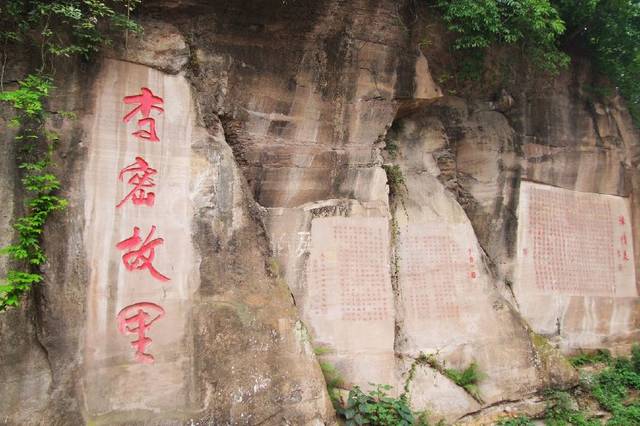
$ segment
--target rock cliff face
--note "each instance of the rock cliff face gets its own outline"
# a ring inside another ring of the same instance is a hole
[[[0,421],[9,424],[288,424],[332,424],[334,417],[318,361],[334,364],[347,384],[385,383],[409,392],[413,408],[453,421],[482,422],[508,401],[527,401],[543,387],[572,385],[577,376],[560,354],[582,349],[606,347],[623,352],[639,336],[640,324],[637,283],[639,210],[638,135],[620,98],[594,102],[585,90],[590,74],[580,66],[572,67],[546,87],[523,86],[495,98],[451,96],[439,88],[429,70],[430,51],[417,48],[424,26],[412,5],[390,0],[322,1],[163,1],[142,8],[144,34],[106,53],[93,67],[68,69],[49,108],[73,111],[81,118],[73,123],[56,119],[50,124],[64,135],[57,162],[70,207],[48,225],[46,279],[18,310],[0,314],[0,383],[8,396],[0,399]],[[2,230],[7,230],[20,205],[8,109],[2,111]],[[463,368],[475,361],[486,375],[477,395],[468,394],[424,360],[428,356],[449,367]],[[151,114],[155,129],[142,116],[125,119],[134,106],[122,101],[147,89],[162,101]],[[154,199],[128,194],[129,178],[145,164],[153,170]],[[141,347],[131,324],[141,318],[151,340]],[[132,261],[123,257],[141,243],[154,246]],[[12,82],[21,77],[17,64],[7,75]],[[469,416],[491,405],[484,418]],[[0,243],[10,242],[12,233],[3,231]]]

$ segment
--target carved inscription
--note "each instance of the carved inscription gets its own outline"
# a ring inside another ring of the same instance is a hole
[[[153,323],[164,316],[165,312],[163,308],[156,304],[148,302],[141,302],[129,306],[122,309],[117,316],[118,328],[119,332],[123,334],[133,334],[138,338],[131,342],[131,346],[136,349],[135,355],[138,362],[146,364],[154,363],[154,357],[146,352],[146,347],[152,342],[151,338],[147,337],[146,333],[151,327]]]
[[[155,95],[149,88],[142,87],[140,95],[135,95],[127,96],[122,100],[127,104],[137,104],[137,106],[126,114],[123,118],[123,122],[128,123],[136,114],[140,113],[143,117],[137,121],[138,130],[131,134],[140,139],[152,142],[159,142],[160,140],[156,132],[155,118],[151,117],[151,112],[155,110],[161,113],[165,110],[158,105],[163,105],[164,102],[162,98]],[[143,126],[149,126],[145,130]]]
[[[613,233],[611,212],[607,201],[590,198],[579,198],[567,191],[554,191],[537,187],[530,190],[529,227],[533,233],[533,243],[532,252],[535,268],[535,284],[538,289],[545,291],[591,295],[613,293],[614,287]]]
[[[309,270],[309,275],[312,279],[311,283],[313,287],[313,297],[310,306],[313,315],[325,316],[328,312],[328,293],[327,285],[328,271],[325,253],[322,253],[318,258],[314,258],[311,262]]]
[[[146,348],[153,341],[146,334],[152,323],[166,314],[163,308],[150,302],[138,302],[121,310],[117,317],[119,331],[123,334],[136,334],[139,338],[131,343],[136,350],[136,360],[141,363],[150,364],[156,359],[151,355],[145,352]],[[128,271],[142,270],[146,269],[154,279],[165,283],[171,279],[159,272],[153,265],[156,247],[164,243],[164,238],[153,238],[157,227],[153,225],[144,240],[140,237],[140,228],[136,225],[131,236],[117,243],[116,248],[125,252],[122,256],[122,262]],[[153,177],[158,171],[150,166],[142,156],[136,156],[135,161],[131,164],[121,169],[118,175],[118,180],[123,181],[125,176],[129,177],[126,183],[134,188],[115,206],[120,209],[129,199],[134,206],[153,207],[155,203],[155,193],[148,190],[156,186]],[[162,114],[165,110],[159,106],[164,104],[164,100],[145,87],[141,87],[141,95],[124,96],[123,103],[137,105],[123,117],[123,122],[127,123],[139,113],[143,117],[137,121],[138,130],[132,133],[136,138],[153,142],[160,142],[156,129],[155,118],[151,116],[152,110]],[[147,310],[158,314],[153,319],[147,322],[151,315]],[[132,312],[137,312],[132,316],[128,316]]]
[[[120,242],[116,246],[118,250],[126,250],[126,252],[122,257],[122,261],[125,267],[130,271],[147,269],[153,278],[160,281],[169,281],[170,279],[157,271],[152,263],[155,257],[155,248],[164,242],[163,238],[153,238],[156,228],[155,224],[149,232],[143,241],[140,236],[140,227],[134,227],[132,236]]]
[[[189,231],[195,214],[192,194],[193,160],[209,164],[211,157],[191,151],[195,126],[189,84],[183,77],[168,75],[148,67],[127,62],[104,59],[91,91],[95,105],[85,123],[86,141],[82,191],[83,219],[82,240],[87,259],[85,321],[83,337],[87,350],[82,352],[84,369],[77,384],[83,389],[84,410],[89,418],[99,418],[109,407],[126,410],[136,404],[151,412],[178,412],[184,406],[191,368],[182,346],[189,329],[189,311],[194,305],[194,293],[199,281],[198,266],[194,264],[194,248]],[[148,392],[159,386],[163,392]]]
[[[546,293],[589,296],[615,296],[618,282],[624,280],[631,252],[630,239],[631,234],[627,222],[626,201],[620,197],[584,193],[524,182],[521,191],[520,226],[524,227],[519,234],[519,251],[520,267],[523,271],[524,285],[534,287],[538,293]]]
[[[118,208],[122,207],[130,199],[134,205],[140,205],[153,206],[155,199],[155,193],[147,190],[156,186],[152,176],[157,174],[157,170],[151,168],[145,160],[141,157],[136,157],[135,162],[120,170],[118,178],[122,182],[124,179],[125,175],[129,175],[128,184],[134,188],[115,206]]]
[[[338,262],[338,273],[341,292],[342,319],[347,320],[360,320],[369,321],[386,319],[389,314],[388,296],[384,278],[385,269],[380,260],[385,258],[384,251],[382,229],[372,229],[371,227],[355,225],[335,225],[332,230],[334,239],[337,244]]]
[[[424,226],[407,228],[401,233],[402,237],[400,260],[401,282],[403,296],[409,318],[415,321],[424,319],[453,320],[460,318],[461,307],[458,292],[472,285],[477,277],[476,256],[471,248],[466,249],[456,242],[446,226],[435,224],[431,226]]]
[[[309,305],[312,314],[321,316],[326,315],[345,321],[377,321],[390,319],[392,312],[392,302],[388,268],[388,240],[385,219],[358,219],[332,218],[318,223],[314,229],[311,244],[313,248],[308,267]]]
[[[350,383],[366,386],[370,382],[388,383],[394,380],[394,337],[395,317],[392,288],[389,271],[388,217],[348,217],[334,216],[330,217],[316,217],[312,219],[308,255],[306,259],[306,278],[300,297],[303,317],[317,343],[332,349],[332,353],[325,355],[328,361],[339,363]],[[297,258],[296,247],[293,243],[290,247],[291,258]]]

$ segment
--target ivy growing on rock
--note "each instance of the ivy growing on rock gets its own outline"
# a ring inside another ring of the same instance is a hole
[[[10,259],[12,267],[0,282],[0,312],[19,305],[21,297],[44,278],[39,268],[48,260],[41,245],[46,222],[54,212],[63,210],[68,202],[57,194],[61,187],[60,180],[52,171],[53,155],[59,138],[56,133],[47,130],[48,112],[44,106],[54,87],[53,82],[56,60],[60,58],[79,58],[87,60],[102,47],[110,43],[110,35],[118,33],[138,32],[142,30],[129,16],[141,0],[61,0],[57,1],[35,0],[5,0],[0,6],[0,99],[13,107],[16,113],[10,124],[18,129],[15,139],[20,180],[25,198],[24,215],[16,219],[13,225],[17,236],[16,241],[0,251]],[[22,50],[39,54],[39,64],[12,90],[5,90],[4,76],[10,53]]]
[[[9,102],[17,112],[12,124],[21,127],[15,139],[19,146],[20,167],[23,176],[21,180],[24,190],[29,194],[26,204],[27,213],[16,220],[13,226],[18,236],[17,242],[3,248],[1,252],[8,255],[16,264],[21,264],[22,268],[9,270],[6,279],[0,285],[0,311],[12,306],[17,306],[22,295],[34,284],[42,281],[43,277],[38,271],[38,267],[46,261],[46,256],[40,244],[43,229],[47,219],[54,212],[65,208],[67,201],[54,194],[61,187],[57,177],[49,171],[52,153],[57,141],[57,135],[45,131],[45,116],[43,102],[52,88],[50,79],[31,74],[25,80],[20,82],[17,90],[0,93],[0,100]]]

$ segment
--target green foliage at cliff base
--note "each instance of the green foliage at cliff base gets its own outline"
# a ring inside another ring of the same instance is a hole
[[[571,392],[563,390],[551,389],[544,394],[547,403],[547,407],[543,418],[545,424],[551,426],[629,426],[640,425],[640,346],[636,345],[632,349],[631,356],[614,358],[606,351],[598,351],[588,354],[581,354],[569,359],[571,363],[581,368],[581,382],[579,387]],[[496,423],[501,426],[530,426],[534,424],[529,418],[522,416],[505,420]],[[583,408],[576,401],[576,396],[578,400],[589,400],[607,415],[598,417],[593,413]]]
[[[388,385],[375,385],[375,389],[368,393],[363,392],[359,387],[355,386],[349,393],[346,403],[344,407],[338,407],[337,411],[345,420],[346,426],[364,425],[362,424],[387,426],[405,426],[418,425],[417,420],[409,406],[408,397],[405,393],[398,398],[391,397],[386,394],[392,388]]]

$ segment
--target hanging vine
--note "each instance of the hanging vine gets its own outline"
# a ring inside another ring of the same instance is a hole
[[[56,133],[47,130],[46,125],[49,114],[44,105],[54,88],[55,63],[58,58],[76,58],[87,61],[104,46],[111,42],[110,36],[118,33],[141,32],[141,27],[130,19],[131,12],[140,4],[140,0],[61,0],[57,1],[35,0],[6,0],[0,7],[0,100],[10,104],[16,112],[9,125],[18,129],[15,139],[20,180],[25,197],[25,214],[16,219],[13,226],[16,232],[16,242],[1,249],[0,253],[8,256],[12,266],[0,283],[0,312],[19,305],[21,299],[35,283],[42,282],[44,278],[39,268],[48,260],[41,245],[45,225],[51,214],[66,207],[68,202],[57,194],[61,185],[59,179],[52,171],[53,154],[59,139]],[[19,51],[38,52],[39,64],[12,90],[5,91],[5,70],[10,64],[10,53]]]

